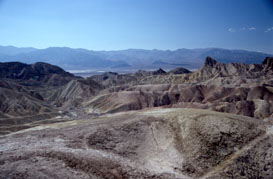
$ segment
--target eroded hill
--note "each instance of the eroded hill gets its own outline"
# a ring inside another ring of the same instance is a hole
[[[0,134],[4,134],[39,125],[46,123],[51,123],[70,120],[72,119],[74,113],[67,112],[69,108],[73,108],[77,106],[83,101],[96,95],[103,87],[99,84],[91,80],[81,78],[73,75],[56,66],[44,63],[36,63],[32,65],[29,65],[17,62],[12,62],[8,63],[0,63],[0,125]]]
[[[271,118],[273,111],[272,103],[273,101],[273,81],[272,58],[266,58],[262,64],[254,64],[250,65],[238,63],[224,64],[207,57],[202,68],[194,72],[191,72],[183,68],[176,69],[166,72],[161,69],[153,72],[140,70],[135,73],[127,74],[121,74],[109,72],[101,75],[97,75],[86,78],[77,77],[67,72],[56,66],[44,63],[38,63],[31,65],[23,64],[18,62],[4,63],[0,64],[1,71],[0,76],[0,87],[1,95],[0,110],[1,134],[3,134],[38,125],[42,123],[51,123],[53,122],[87,118],[108,113],[112,113],[131,110],[138,110],[151,107],[163,106],[169,108],[174,107],[208,109],[216,111],[243,115],[260,119]]]
[[[192,109],[168,109],[157,108],[139,111],[119,113],[99,117],[94,120],[80,120],[41,126],[0,138],[0,152],[1,178],[37,178],[41,177],[46,178],[255,178],[257,175],[262,178],[269,178],[273,175],[272,150],[273,140],[272,125],[252,118],[204,110]]]
[[[200,70],[190,73],[181,74],[161,73],[157,75],[147,74],[143,72],[139,76],[139,72],[130,75],[106,74],[91,77],[89,78],[109,87],[91,100],[84,103],[85,110],[89,113],[104,113],[133,110],[137,110],[149,107],[155,107],[159,106],[208,109],[217,111],[244,115],[261,119],[272,117],[273,107],[272,103],[273,101],[273,75],[272,58],[266,58],[262,64],[256,64],[250,65],[238,63],[227,64],[219,63],[208,57]]]

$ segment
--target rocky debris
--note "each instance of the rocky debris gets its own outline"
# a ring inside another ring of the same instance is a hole
[[[128,112],[102,116],[94,120],[80,120],[41,126],[1,137],[0,142],[0,178],[11,178],[15,177],[28,178],[117,178],[231,178],[252,178],[258,176],[262,178],[267,178],[273,175],[272,164],[273,159],[271,153],[273,139],[272,126],[252,118],[197,109],[168,109],[156,108],[140,111]]]

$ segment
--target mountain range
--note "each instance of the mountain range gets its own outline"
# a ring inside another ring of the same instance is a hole
[[[16,61],[26,63],[44,62],[59,66],[67,70],[80,70],[101,69],[105,69],[115,71],[119,71],[119,69],[129,69],[133,70],[142,69],[157,69],[155,68],[171,69],[182,66],[191,69],[196,69],[201,67],[206,57],[210,56],[220,62],[228,63],[235,62],[250,64],[258,64],[262,62],[265,57],[272,55],[259,52],[240,50],[232,50],[216,48],[192,49],[162,50],[155,50],[132,49],[112,51],[95,51],[84,49],[76,49],[65,47],[50,47],[45,49],[27,48],[19,48],[11,46],[0,46],[0,62]]]

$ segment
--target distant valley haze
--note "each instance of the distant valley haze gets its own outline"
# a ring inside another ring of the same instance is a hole
[[[20,48],[12,46],[0,46],[0,61],[3,62],[16,61],[31,64],[37,62],[44,62],[59,66],[73,73],[83,73],[91,74],[95,72],[100,73],[106,71],[112,71],[124,73],[133,72],[140,69],[149,70],[154,70],[158,68],[162,68],[168,70],[178,67],[183,67],[192,70],[199,68],[203,65],[204,61],[207,56],[211,56],[221,62],[227,63],[236,62],[240,62],[250,64],[256,63],[257,64],[261,63],[265,57],[273,55],[259,52],[240,50],[233,50],[217,48],[182,49],[172,50],[161,50],[153,49],[155,50],[133,49],[109,51],[96,51],[84,49],[82,48],[76,49],[65,47],[52,47],[44,49],[38,49],[30,47]]]

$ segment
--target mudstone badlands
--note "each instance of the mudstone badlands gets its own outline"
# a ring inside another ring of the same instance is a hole
[[[273,58],[265,58],[262,64],[220,63],[207,56],[203,67],[193,72],[183,68],[177,68],[168,72],[161,69],[154,71],[139,71],[129,74],[119,74],[111,72],[86,78],[77,77],[56,66],[44,63],[26,64],[16,62],[0,63],[0,178],[95,178],[156,178],[169,179],[178,178],[182,179],[195,178],[217,179],[222,178],[273,178]]]

